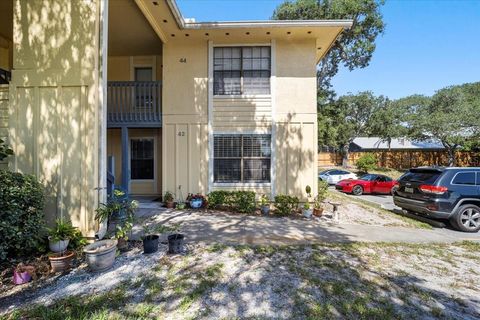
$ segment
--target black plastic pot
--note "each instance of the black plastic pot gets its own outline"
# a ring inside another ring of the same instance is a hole
[[[184,235],[182,234],[173,234],[168,236],[168,253],[173,254],[180,253],[182,250],[184,242]]]
[[[153,253],[158,251],[159,237],[158,235],[147,235],[143,240],[144,253],[147,254]]]

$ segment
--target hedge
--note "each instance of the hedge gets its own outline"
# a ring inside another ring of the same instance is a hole
[[[26,255],[38,250],[42,244],[45,236],[44,201],[44,190],[42,185],[38,182],[34,176],[11,172],[4,170],[0,170],[0,262],[12,257]]]

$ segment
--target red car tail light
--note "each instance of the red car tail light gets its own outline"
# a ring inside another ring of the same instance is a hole
[[[439,195],[443,194],[448,191],[448,188],[443,186],[424,185],[422,185],[418,188],[423,192],[426,193]]]

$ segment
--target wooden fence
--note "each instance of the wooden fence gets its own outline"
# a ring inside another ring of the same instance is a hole
[[[349,155],[349,164],[353,166],[362,155],[370,153],[375,155],[378,161],[378,166],[382,167],[398,169],[404,169],[421,166],[429,166],[433,165],[444,166],[448,165],[448,155],[446,151],[424,151],[408,150],[392,151],[351,152]],[[480,152],[456,152],[456,166],[480,166]],[[333,153],[321,152],[318,156],[318,167],[324,167],[337,166],[342,165],[342,155],[339,153]]]

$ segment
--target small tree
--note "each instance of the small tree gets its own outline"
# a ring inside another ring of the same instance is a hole
[[[356,163],[357,169],[363,172],[367,173],[377,167],[377,161],[376,156],[370,153],[368,153],[363,155],[358,159]]]

